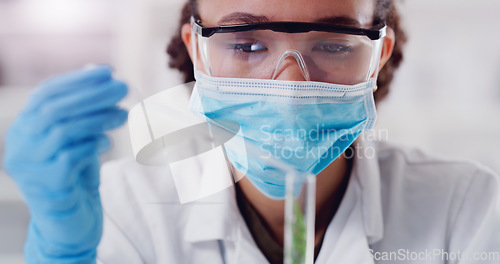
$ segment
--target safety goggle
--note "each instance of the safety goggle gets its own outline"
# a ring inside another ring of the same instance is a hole
[[[216,77],[263,79],[276,79],[286,66],[287,59],[291,57],[295,60],[303,74],[305,80],[316,81],[348,85],[364,82],[377,75],[383,39],[386,34],[386,25],[382,22],[370,27],[353,27],[315,23],[293,22],[275,22],[204,27],[200,20],[195,20],[192,16],[191,21],[193,33],[193,49],[196,58],[200,59],[202,66],[195,61],[195,70],[199,70]]]

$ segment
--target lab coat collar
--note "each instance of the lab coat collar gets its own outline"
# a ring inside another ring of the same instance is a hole
[[[372,256],[370,254],[370,245],[380,240],[383,234],[383,226],[382,211],[380,191],[380,173],[374,143],[363,140],[363,136],[354,143],[355,150],[354,165],[350,177],[348,186],[340,205],[334,217],[327,228],[323,242],[322,248],[315,263],[321,264],[326,263],[374,263]]]
[[[185,241],[194,243],[198,242],[214,240],[223,240],[236,241],[238,233],[237,232],[240,227],[242,220],[240,213],[236,203],[235,192],[234,186],[231,186],[211,196],[186,204],[188,212],[185,232],[184,237]]]
[[[359,220],[356,221],[362,221],[363,230],[367,244],[372,244],[380,240],[383,235],[383,222],[380,187],[380,173],[376,151],[375,143],[365,140],[362,135],[355,143],[355,152],[354,163],[349,185],[357,185],[358,191],[351,191],[357,193],[354,199],[360,199],[352,204],[341,205],[348,202],[343,200],[340,206],[349,207],[360,206]],[[186,231],[184,235],[184,239],[189,242],[197,242],[213,240],[225,240],[236,241],[238,236],[238,229],[246,227],[236,203],[235,192],[234,185],[209,197],[187,204],[188,215],[187,216]],[[202,164],[204,169],[209,169],[211,164]],[[228,169],[226,177],[231,177]],[[341,217],[336,215],[332,221]],[[349,187],[347,191],[355,189]],[[348,211],[354,210],[354,208],[349,208]]]
[[[377,154],[376,142],[368,140],[370,132],[364,132],[355,143],[355,156],[353,169],[351,177],[358,182],[360,189],[361,206],[365,233],[369,244],[372,244],[382,239],[383,235],[383,217],[381,195],[381,186],[380,171]]]

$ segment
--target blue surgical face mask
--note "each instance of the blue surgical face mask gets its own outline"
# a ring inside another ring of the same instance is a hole
[[[338,85],[327,83],[304,81],[287,81],[211,77],[197,71],[196,76],[197,81],[191,99],[190,106],[192,110],[208,118],[211,123],[234,133],[239,140],[224,145],[227,157],[234,168],[244,174],[257,189],[272,199],[285,199],[285,175],[292,170],[298,175],[318,174],[342,154],[354,141],[363,130],[372,128],[376,118],[376,114],[372,92],[376,84],[374,79],[355,85]]]

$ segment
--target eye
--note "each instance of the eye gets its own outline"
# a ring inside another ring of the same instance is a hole
[[[347,45],[338,44],[334,43],[319,43],[313,47],[313,51],[317,51],[322,52],[333,54],[340,54],[349,53],[353,51],[351,47]]]
[[[266,51],[267,49],[263,44],[259,43],[236,43],[231,45],[231,49],[232,49],[246,53],[250,53]]]

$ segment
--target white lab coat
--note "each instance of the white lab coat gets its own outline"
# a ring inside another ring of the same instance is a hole
[[[498,213],[498,178],[489,170],[475,163],[437,159],[416,150],[392,146],[383,142],[370,142],[359,138],[352,172],[345,195],[337,212],[326,230],[323,244],[316,263],[500,263],[500,219]],[[101,263],[133,264],[138,263],[223,263],[223,255],[229,264],[268,263],[256,245],[237,207],[233,186],[196,202],[181,205],[170,170],[168,166],[143,166],[130,159],[109,162],[103,166],[102,173],[101,193],[105,217],[103,237],[98,250],[98,258]],[[456,261],[457,254],[469,250],[471,256],[484,257],[484,252],[489,253],[489,261]],[[200,161],[198,170],[209,175],[210,171],[203,170],[210,165]],[[389,256],[392,260],[384,261]]]

